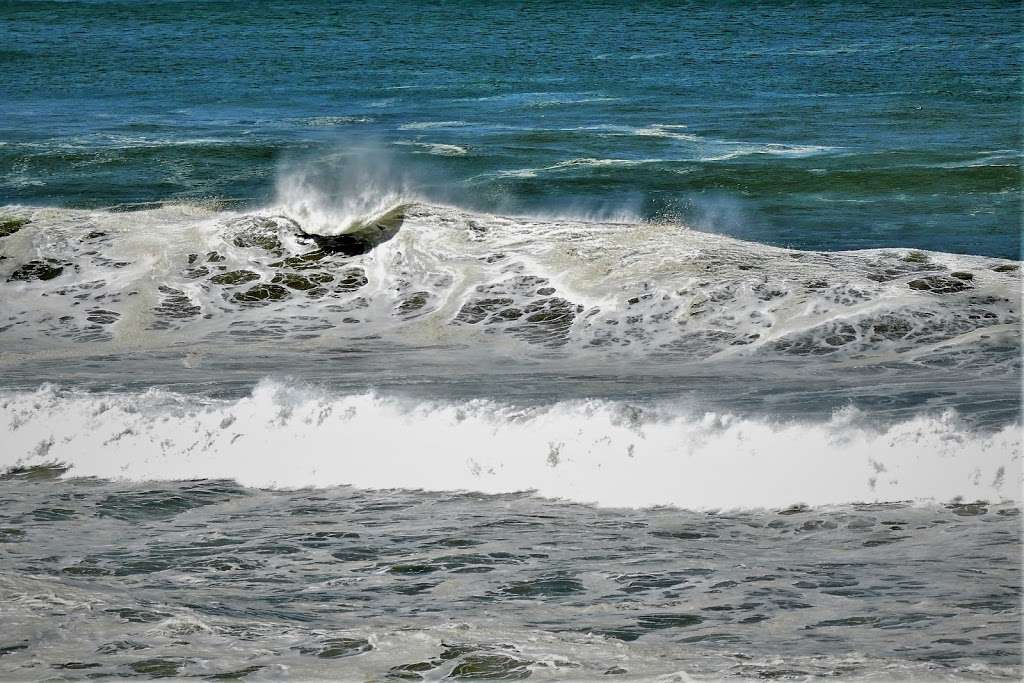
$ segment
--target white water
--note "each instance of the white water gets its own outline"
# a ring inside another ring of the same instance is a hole
[[[239,305],[236,297],[253,286],[277,283],[291,270],[281,259],[316,247],[298,239],[294,218],[304,231],[334,236],[396,208],[383,194],[345,195],[335,203],[298,189],[273,210],[246,215],[184,206],[128,213],[49,210],[23,211],[33,222],[2,242],[0,340],[11,354],[71,343],[83,350],[94,341],[136,348],[206,340],[237,333],[241,325],[265,329],[270,318],[293,347],[315,336],[330,341],[367,335],[431,345],[452,344],[565,347],[584,354],[614,351],[673,353],[684,359],[782,354],[870,363],[893,360],[971,364],[975,369],[1005,373],[1017,356],[1006,351],[1019,345],[1019,264],[983,257],[891,250],[824,253],[780,249],[669,225],[605,223],[501,217],[424,204],[408,205],[398,234],[363,256],[328,258],[316,265],[325,287],[284,291],[277,300]],[[46,280],[17,279],[15,270],[32,260],[62,265],[62,275]],[[173,289],[192,313],[153,324],[169,294],[160,287]],[[276,253],[234,243],[240,232],[281,241]],[[939,294],[914,288],[929,279],[958,286],[962,291]],[[216,280],[223,272],[247,270],[254,279],[227,285]],[[366,278],[360,286],[336,286],[354,273]]]
[[[363,488],[466,490],[494,493],[534,490],[539,495],[610,506],[672,505],[692,509],[776,507],[800,503],[815,505],[879,501],[1021,500],[1021,426],[1012,424],[994,433],[973,433],[958,423],[955,413],[918,417],[884,428],[873,428],[856,411],[843,411],[826,423],[776,423],[727,415],[691,413],[669,404],[645,411],[620,403],[600,401],[564,402],[545,407],[519,408],[493,401],[421,402],[364,394],[333,397],[307,388],[264,382],[248,397],[235,401],[212,401],[154,390],[141,394],[104,395],[64,392],[48,386],[31,393],[5,393],[0,401],[0,431],[5,435],[0,468],[56,463],[72,466],[69,475],[140,481],[227,478],[252,487],[291,488],[351,485]]]
[[[384,151],[375,147],[366,147],[353,151],[341,152],[316,161],[307,160],[285,167],[277,177],[277,195],[274,210],[282,212],[300,223],[306,232],[324,235],[340,235],[374,220],[399,205],[419,199],[416,179],[394,164],[390,156]],[[346,163],[338,163],[343,157]]]

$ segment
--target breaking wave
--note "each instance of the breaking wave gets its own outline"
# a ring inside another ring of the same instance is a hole
[[[556,352],[595,357],[610,353],[693,362],[709,360],[790,358],[866,366],[901,362],[931,368],[969,367],[980,374],[1020,372],[1020,262],[984,257],[898,249],[813,253],[774,247],[691,230],[684,225],[508,217],[472,212],[419,201],[391,176],[361,178],[365,192],[334,195],[323,190],[323,178],[288,176],[293,186],[276,206],[248,213],[185,204],[132,212],[13,208],[0,238],[0,344],[12,355],[55,349],[165,348],[177,344],[221,344],[225,341],[319,346],[370,337],[415,345],[500,348],[536,357]]]
[[[490,493],[533,491],[540,495],[611,506],[673,505],[690,509],[775,507],[790,505],[906,500],[945,502],[959,500],[1019,501],[1021,488],[1020,424],[982,435],[964,429],[953,412],[915,418],[883,428],[871,425],[855,410],[840,411],[826,422],[774,422],[722,414],[693,412],[671,403],[642,408],[621,402],[590,400],[526,407],[490,400],[451,402],[413,400],[369,394],[335,395],[307,387],[265,381],[240,400],[214,400],[157,390],[127,394],[87,394],[47,386],[33,392],[7,392],[0,396],[0,426],[6,439],[0,468],[28,468],[59,463],[72,475],[133,480],[233,479],[251,487],[294,488],[346,485],[375,489],[469,490]]]

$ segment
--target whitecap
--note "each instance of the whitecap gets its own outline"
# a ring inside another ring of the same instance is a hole
[[[463,121],[454,120],[452,121],[431,121],[413,122],[400,125],[398,129],[403,131],[410,130],[417,130],[438,129],[463,127],[473,125]]]
[[[559,162],[544,169],[547,170],[561,170],[582,167],[632,167],[662,161],[659,159],[608,159],[586,158],[577,158]]]
[[[364,123],[369,123],[373,121],[371,117],[349,116],[320,116],[301,120],[306,125],[312,127],[330,127]]]
[[[410,141],[398,141],[393,144],[414,147],[424,151],[426,153],[438,156],[465,156],[468,152],[467,148],[458,145],[438,143],[430,143]]]
[[[823,422],[773,422],[726,413],[694,412],[667,402],[645,412],[614,401],[569,401],[527,408],[498,401],[421,401],[369,394],[335,395],[264,381],[247,397],[231,401],[199,401],[168,392],[91,395],[46,387],[34,392],[5,392],[0,403],[0,427],[7,436],[0,468],[44,464],[39,456],[31,456],[40,440],[53,441],[45,460],[71,466],[70,475],[125,480],[233,479],[246,486],[286,489],[348,485],[369,489],[469,490],[495,494],[529,490],[543,496],[613,506],[670,505],[693,509],[778,507],[800,502],[815,505],[876,501],[1021,500],[1020,424],[989,433],[973,432],[961,425],[954,412],[918,416],[886,427],[872,426],[847,410]]]

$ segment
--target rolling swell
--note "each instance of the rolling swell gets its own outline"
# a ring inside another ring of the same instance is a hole
[[[383,133],[360,117],[339,117],[341,130],[366,128],[383,137],[394,166],[413,170],[423,197],[495,214],[548,214],[565,202],[595,206],[609,203],[634,205],[639,218],[679,220],[736,236],[809,250],[903,245],[1016,258],[1020,244],[1009,216],[1020,188],[1019,153],[1008,149],[954,150],[886,149],[721,140],[680,131],[670,126],[504,130],[481,123]],[[50,206],[56,196],[62,205],[89,208],[145,202],[196,201],[217,197],[254,204],[268,200],[282,165],[322,151],[323,141],[291,138],[290,126],[309,134],[309,122],[281,124],[228,135],[217,129],[184,132],[164,125],[68,139],[16,140],[0,146],[0,178],[9,200]],[[360,139],[339,131],[324,133],[330,145],[358,148]],[[721,214],[722,203],[732,207],[731,213],[708,221],[708,211]],[[952,228],[965,222],[974,227],[965,234]],[[331,172],[346,173],[349,160]]]
[[[809,159],[776,161],[769,166],[740,158],[713,162],[699,158],[672,160],[600,160],[534,169],[529,169],[530,175],[517,181],[525,186],[555,180],[562,191],[579,191],[589,189],[614,189],[640,185],[652,192],[697,193],[711,190],[761,198],[797,193],[819,194],[856,199],[891,194],[970,193],[1002,193],[1018,190],[1020,181],[1018,164],[1008,160],[982,161],[976,164],[957,160],[934,163],[917,163],[912,159],[901,165],[888,165],[881,159],[859,156],[845,160],[830,160],[826,167]]]
[[[182,198],[196,200],[212,197],[248,198],[253,196],[253,183],[266,182],[273,174],[274,161],[282,151],[282,143],[270,140],[254,141],[208,138],[183,138],[162,131],[152,137],[123,135],[101,140],[17,142],[0,146],[0,178],[8,187],[8,196],[18,200],[48,205],[53,203],[54,189],[49,179],[59,178],[60,202],[65,205],[86,208],[96,208],[125,203],[160,202]]]

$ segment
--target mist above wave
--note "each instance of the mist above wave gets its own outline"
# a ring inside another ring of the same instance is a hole
[[[305,233],[326,236],[335,236],[358,230],[379,220],[397,207],[423,199],[413,175],[407,170],[396,167],[393,159],[378,148],[370,146],[315,159],[302,159],[284,165],[278,175],[274,208],[297,222]]]

